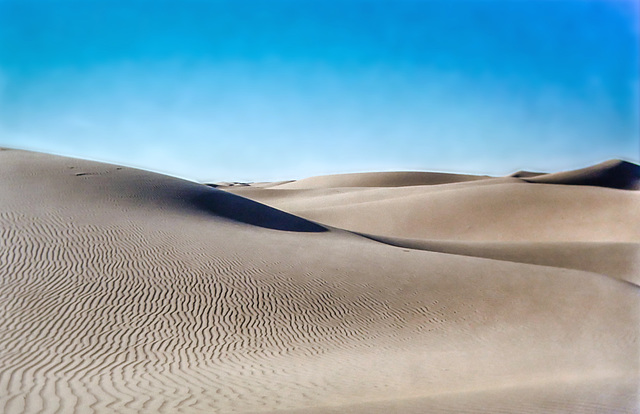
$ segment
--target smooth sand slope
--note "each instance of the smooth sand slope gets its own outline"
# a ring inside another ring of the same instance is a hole
[[[444,253],[539,265],[588,271],[610,276],[640,286],[640,243],[594,242],[510,242],[469,242],[430,240],[402,239],[371,235],[367,235],[372,239],[395,246]]]
[[[631,246],[638,242],[638,194],[628,190],[526,183],[518,178],[467,180],[442,184],[357,188],[276,189],[287,184],[228,188],[272,203],[311,206],[306,210],[332,212],[322,224],[210,187],[144,171],[99,163],[7,149],[0,153],[0,413],[62,412],[134,413],[219,412],[323,413],[524,412],[638,413],[640,290],[613,264],[577,270],[548,262],[530,264],[449,252],[429,251],[429,246],[397,247],[334,227],[351,221],[357,209],[369,216],[370,227],[363,229],[380,237],[399,236],[376,231],[403,226],[387,224],[398,218],[398,211],[422,217],[420,234],[438,234],[431,239],[504,243],[522,239],[522,230],[538,242],[572,241]],[[452,208],[449,214],[473,214],[478,223],[461,235],[429,220],[428,206],[438,218],[447,216],[433,206]],[[520,210],[539,214],[528,218],[538,224],[509,229]],[[482,201],[488,194],[497,198],[486,204],[453,207],[458,202]],[[409,232],[398,237],[418,243],[428,239]],[[540,197],[553,205],[524,205]]]

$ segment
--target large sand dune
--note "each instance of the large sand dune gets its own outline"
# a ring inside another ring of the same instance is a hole
[[[451,179],[403,184],[396,174],[377,187],[373,176],[366,177],[368,186],[316,185],[310,189],[300,182],[227,188],[272,207],[214,188],[153,173],[117,166],[15,150],[0,152],[0,412],[190,413],[195,412],[389,413],[458,412],[638,412],[640,297],[635,271],[640,218],[639,193],[611,188],[523,182],[520,178]],[[368,238],[346,230],[366,231]],[[602,257],[589,263],[579,258]]]

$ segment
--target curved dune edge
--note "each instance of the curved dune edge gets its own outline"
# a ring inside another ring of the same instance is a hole
[[[33,176],[40,176],[38,182],[31,182],[34,190],[40,193],[44,202],[51,200],[72,202],[78,199],[83,201],[90,197],[106,198],[109,203],[114,205],[121,204],[130,207],[169,210],[173,210],[182,213],[196,213],[210,215],[219,219],[226,219],[241,223],[276,230],[298,232],[326,232],[327,228],[316,223],[240,196],[206,186],[172,177],[127,167],[15,150],[3,149],[3,155],[7,163],[2,180],[11,181],[14,177],[18,180]],[[62,181],[66,186],[77,187],[60,191],[56,186]],[[71,197],[67,201],[63,197]]]
[[[464,242],[429,240],[403,239],[364,234],[360,235],[376,241],[398,247],[450,254],[484,258],[505,261],[578,270],[596,273],[608,276],[640,286],[640,243],[556,242],[557,243],[527,242],[514,243],[486,242]]]
[[[234,200],[233,217],[241,217],[258,206],[220,195],[215,189],[171,177],[112,165],[20,151],[0,151],[0,412],[197,413],[281,412],[359,406],[382,400],[377,410],[401,412],[411,398],[443,401],[444,395],[468,395],[469,390],[511,389],[509,398],[490,392],[479,400],[471,398],[465,409],[474,410],[478,401],[499,408],[511,400],[512,413],[531,409],[518,401],[536,401],[538,395],[552,395],[559,412],[628,411],[630,397],[623,391],[639,384],[640,299],[635,286],[588,272],[397,248],[339,230],[314,232],[277,229],[217,214],[220,205]],[[583,387],[604,377],[611,379],[584,405],[572,404],[582,395],[574,386],[558,387],[558,378]],[[192,196],[200,194],[216,194],[203,209]]]
[[[518,171],[508,175],[509,177],[520,178],[527,178],[539,176],[547,174],[548,173],[539,172],[535,172],[523,170]]]
[[[640,166],[623,160],[610,160],[605,162],[592,166],[576,170],[532,176],[523,176],[524,181],[534,183],[594,186],[618,189],[635,190],[640,190]]]

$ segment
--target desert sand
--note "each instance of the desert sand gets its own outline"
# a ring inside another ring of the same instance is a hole
[[[640,199],[638,166],[616,160],[581,170],[549,174],[521,172],[504,178],[420,172],[348,174],[274,183],[222,183],[207,185],[126,167],[18,150],[1,150],[0,163],[0,413],[272,413],[640,413]]]

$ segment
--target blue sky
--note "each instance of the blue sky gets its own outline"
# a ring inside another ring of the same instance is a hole
[[[297,178],[328,173],[385,170],[426,170],[506,174],[521,168],[548,171],[580,167],[614,157],[638,162],[640,144],[637,1],[625,0],[323,0],[152,1],[148,0],[0,0],[0,145],[120,163],[202,181],[238,180],[251,181]]]

